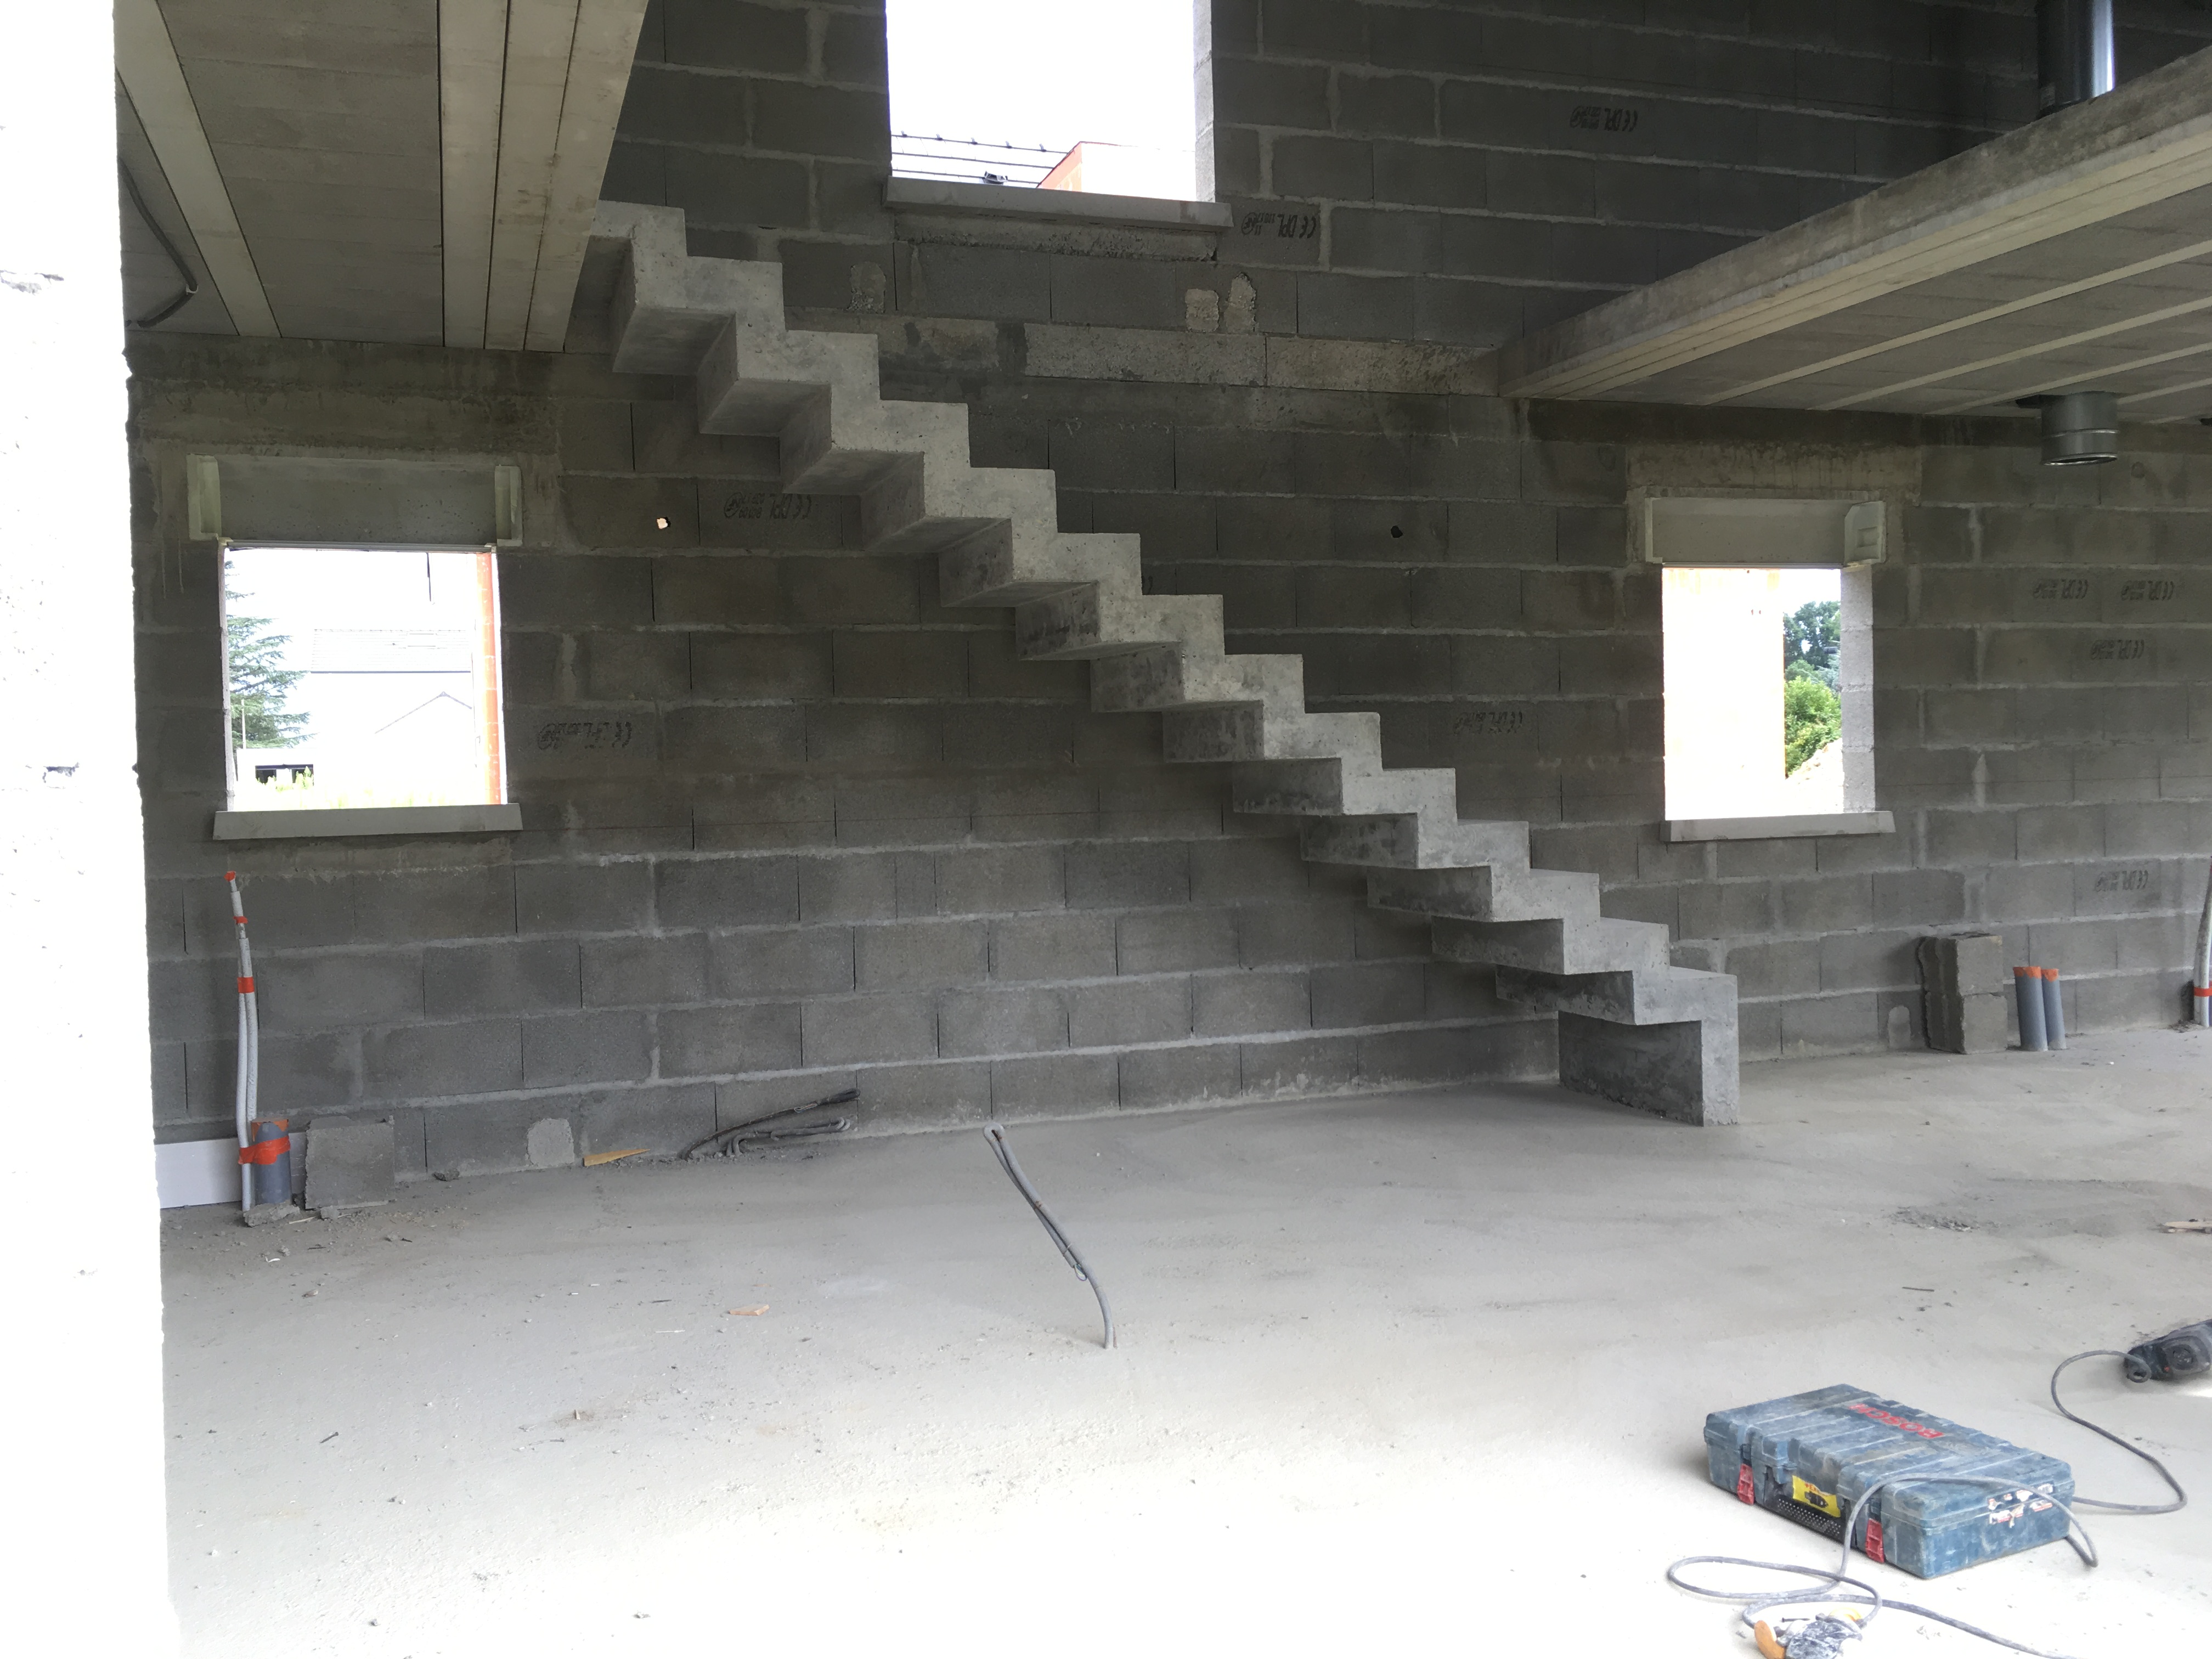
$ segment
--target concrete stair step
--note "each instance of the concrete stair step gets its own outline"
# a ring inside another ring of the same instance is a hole
[[[1001,519],[946,546],[939,554],[940,601],[949,606],[1010,607],[1089,584],[1132,597],[1142,593],[1140,539],[1132,533],[1040,533]]]
[[[1439,916],[1431,925],[1432,949],[1443,959],[1565,975],[1637,969],[1656,969],[1668,965],[1669,931],[1662,925],[1603,918],[1571,921],[1564,918],[1516,922],[1484,922]]]
[[[1565,1012],[1620,1024],[1638,1025],[1710,1019],[1731,1012],[1736,1006],[1736,981],[1732,975],[1668,966],[1569,975],[1502,966],[1496,972],[1499,998],[1544,1012]]]
[[[1016,650],[1024,658],[1048,659],[1109,656],[1142,647],[1212,646],[1214,656],[1220,655],[1221,599],[1215,595],[1118,596],[1090,584],[1024,604],[1015,609]]]
[[[1368,880],[1369,902],[1380,908],[1483,922],[1552,921],[1595,921],[1599,918],[1599,878],[1593,873],[1480,865],[1446,869],[1370,868]]]
[[[1419,814],[1332,816],[1305,823],[1302,830],[1304,856],[1316,862],[1407,869],[1437,869],[1480,865],[1519,870],[1528,868],[1528,824],[1512,821],[1468,821]]]

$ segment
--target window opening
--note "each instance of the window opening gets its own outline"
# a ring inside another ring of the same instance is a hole
[[[1666,811],[1670,820],[1830,815],[1874,811],[1870,694],[1871,571],[1866,568],[1734,568],[1670,566],[1663,573]]]
[[[269,811],[505,804],[496,557],[491,551],[228,546],[224,550],[225,687],[232,810]]]
[[[1195,177],[1196,87],[1194,0],[1092,0],[1092,3],[1038,5],[1035,0],[889,0],[887,13],[893,172],[901,177],[1176,199],[1209,199],[1212,183]]]

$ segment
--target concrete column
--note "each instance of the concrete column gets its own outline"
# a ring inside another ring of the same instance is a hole
[[[0,1568],[12,1650],[155,1655],[177,1650],[165,1585],[160,1304],[149,1069],[147,957],[133,689],[132,599],[111,12],[106,5],[0,7],[0,172],[10,191],[0,234],[0,687],[9,714],[0,757],[0,924],[15,961],[6,994],[8,1122],[0,1140],[0,1259],[8,1263],[9,1359],[0,1369],[0,1412],[11,1427],[8,1475],[18,1519]]]

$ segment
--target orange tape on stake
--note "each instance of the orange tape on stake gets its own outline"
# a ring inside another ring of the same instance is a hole
[[[251,1146],[240,1148],[238,1154],[238,1161],[241,1165],[273,1164],[289,1151],[289,1135],[279,1135],[275,1138],[256,1143]]]
[[[253,993],[255,988],[253,978],[250,976],[240,976],[237,982],[238,990],[242,994]]]

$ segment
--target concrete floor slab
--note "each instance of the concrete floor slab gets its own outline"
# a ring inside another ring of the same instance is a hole
[[[2156,1031],[2082,1039],[2063,1055],[1903,1054],[1747,1068],[1740,1128],[1692,1130],[1537,1085],[1015,1126],[1023,1164],[1112,1291],[1123,1346],[1101,1351],[1094,1310],[971,1131],[855,1139],[799,1156],[681,1167],[629,1164],[413,1187],[375,1214],[246,1233],[222,1210],[166,1218],[173,1585],[191,1654],[404,1656],[901,1648],[1069,1653],[1383,1651],[1453,1638],[1486,1653],[1612,1650],[1666,1656],[1737,1652],[1730,1612],[1669,1590],[1662,1567],[1692,1552],[1831,1562],[1830,1546],[1705,1484],[1699,1430],[1707,1410],[1843,1381],[2073,1460],[2085,1492],[2137,1502],[2160,1496],[2142,1467],[2054,1416],[2041,1391],[2055,1359],[2212,1315],[2212,1237],[2162,1232],[2163,1221],[2212,1216],[2212,1036]],[[2093,1517],[2100,1570],[2054,1547],[1928,1584],[1860,1562],[1882,1588],[2063,1653],[2167,1647],[2212,1626],[2212,1509],[2170,1518]],[[2133,1388],[2085,1363],[2069,1401],[2169,1456],[2184,1483],[2212,1490],[2212,1386]],[[1999,1650],[1887,1613],[1869,1652]]]

